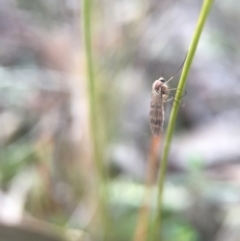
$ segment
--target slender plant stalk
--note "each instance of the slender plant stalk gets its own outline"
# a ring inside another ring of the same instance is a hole
[[[146,174],[145,191],[144,191],[142,204],[139,211],[139,216],[134,236],[133,241],[146,241],[147,237],[148,237],[149,227],[149,223],[151,211],[151,207],[153,188],[155,183],[157,171],[156,169],[157,165],[157,161],[158,155],[159,145],[162,139],[162,136],[156,137],[152,136],[148,159],[147,163]]]
[[[164,183],[166,172],[170,147],[171,142],[176,121],[177,115],[179,108],[179,101],[175,101],[170,116],[169,124],[167,129],[166,136],[164,143],[162,158],[161,157],[160,175],[158,181],[158,189],[156,218],[153,227],[153,236],[151,237],[156,237],[156,230],[161,228],[161,218],[162,202]],[[212,5],[214,0],[204,0],[201,10],[195,30],[189,49],[188,53],[183,69],[178,86],[178,90],[176,94],[176,100],[180,100],[184,89],[186,84],[187,79],[193,60],[198,44],[203,28],[210,11]],[[156,239],[159,240],[161,239]]]
[[[88,82],[89,109],[90,113],[90,121],[91,133],[93,148],[93,156],[95,164],[96,170],[96,181],[98,186],[96,188],[97,194],[97,198],[96,202],[99,208],[99,212],[98,213],[102,227],[101,228],[103,235],[104,240],[109,240],[109,226],[110,224],[107,209],[108,194],[107,189],[107,181],[106,174],[104,169],[103,156],[103,152],[100,137],[99,131],[100,129],[98,120],[98,107],[97,88],[95,79],[93,59],[92,51],[91,36],[91,17],[93,0],[83,0],[83,32],[85,47],[86,66]]]

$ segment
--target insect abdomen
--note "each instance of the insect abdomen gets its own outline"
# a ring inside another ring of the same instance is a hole
[[[154,136],[159,136],[163,129],[164,116],[164,112],[163,107],[162,98],[160,94],[154,93],[152,96],[151,104],[150,109],[150,125],[151,131]]]

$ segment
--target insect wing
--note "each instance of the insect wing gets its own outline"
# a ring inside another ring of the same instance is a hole
[[[163,129],[164,115],[163,104],[163,100],[161,92],[159,93],[153,91],[152,96],[150,110],[150,125],[151,131],[154,136],[159,136]]]

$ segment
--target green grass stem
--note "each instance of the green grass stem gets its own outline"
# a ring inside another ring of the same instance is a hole
[[[83,0],[83,35],[85,47],[86,67],[87,74],[89,106],[91,135],[93,148],[93,154],[94,162],[96,169],[96,181],[97,185],[96,189],[98,201],[97,199],[96,202],[99,208],[99,212],[98,213],[101,225],[103,237],[104,240],[110,240],[109,237],[111,231],[109,218],[108,211],[108,198],[107,181],[107,177],[104,166],[103,159],[103,146],[101,143],[100,128],[99,124],[98,111],[99,111],[98,104],[99,102],[97,92],[98,88],[97,87],[95,78],[93,58],[92,49],[91,24],[92,14],[93,6],[92,8],[93,0]]]
[[[174,101],[173,107],[171,111],[168,128],[167,129],[163,149],[163,151],[159,173],[158,185],[157,204],[156,217],[154,221],[153,228],[153,235],[152,237],[156,238],[156,231],[161,228],[161,222],[162,200],[164,187],[164,183],[166,172],[171,142],[179,108],[181,97],[186,84],[187,78],[193,61],[202,31],[210,11],[212,5],[214,0],[204,0],[197,23],[192,39],[183,69],[177,89],[179,90],[176,93],[175,99],[179,101]],[[160,240],[159,238],[155,240]]]

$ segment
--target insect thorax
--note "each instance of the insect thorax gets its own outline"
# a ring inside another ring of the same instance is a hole
[[[157,80],[153,83],[152,89],[152,93],[154,93],[162,96],[163,99],[166,99],[168,95],[169,91],[167,85],[160,81],[160,80],[161,79]]]
[[[169,91],[168,86],[164,84],[161,86],[161,90],[162,96],[164,100],[168,97]]]

